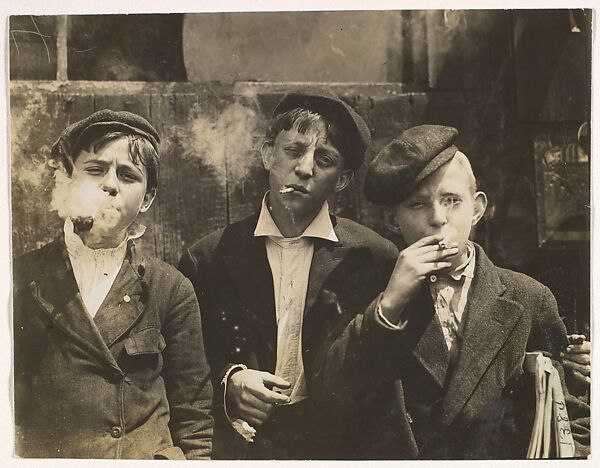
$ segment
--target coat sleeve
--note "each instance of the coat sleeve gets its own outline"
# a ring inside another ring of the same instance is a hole
[[[223,389],[221,382],[228,369],[235,364],[246,364],[244,363],[231,363],[226,352],[230,348],[230,343],[226,343],[227,339],[223,329],[218,322],[218,317],[216,304],[218,300],[214,297],[219,286],[214,283],[219,283],[217,271],[211,272],[212,263],[201,251],[196,257],[188,248],[180,260],[178,268],[192,283],[200,307],[207,357],[211,371],[213,391],[213,408],[223,410]]]
[[[534,315],[531,334],[527,345],[528,351],[544,351],[548,353],[559,373],[571,426],[572,433],[576,448],[576,456],[587,456],[590,452],[590,406],[570,393],[566,384],[564,370],[560,358],[560,352],[565,350],[568,344],[565,327],[559,316],[557,302],[550,290],[544,286],[543,296],[538,313]]]
[[[170,430],[175,444],[181,448],[188,459],[209,459],[211,455],[213,428],[213,420],[211,415],[212,389],[210,378],[210,371],[205,354],[199,307],[193,288],[189,280],[182,277],[171,298],[171,307],[164,324],[162,332],[165,339],[166,345],[163,355],[164,362],[162,375],[164,379],[170,408]]]

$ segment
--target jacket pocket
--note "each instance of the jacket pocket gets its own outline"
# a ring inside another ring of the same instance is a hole
[[[174,446],[170,446],[172,447],[167,447],[157,451],[153,455],[153,459],[164,460],[187,460],[181,448]]]
[[[130,356],[135,356],[143,354],[159,354],[165,349],[166,345],[164,338],[157,328],[146,328],[131,335],[124,341],[124,346],[126,353]]]

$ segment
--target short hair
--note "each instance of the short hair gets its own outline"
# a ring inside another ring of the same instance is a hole
[[[340,153],[345,166],[349,166],[346,163],[346,152],[342,130],[336,125],[320,114],[304,108],[295,108],[272,117],[266,132],[266,142],[273,144],[278,134],[282,131],[287,131],[293,128],[297,129],[301,134],[305,134],[310,131],[317,129],[320,124],[325,126],[327,139],[333,144]]]
[[[467,174],[469,181],[469,186],[473,195],[478,189],[478,182],[473,170],[471,163],[469,159],[465,154],[460,151],[457,151],[451,161],[457,161],[463,168]]]
[[[159,155],[150,141],[146,138],[135,133],[130,133],[119,131],[106,132],[101,128],[95,129],[91,127],[88,132],[84,133],[73,149],[71,160],[74,163],[82,151],[96,152],[100,150],[109,143],[119,139],[126,138],[128,142],[129,156],[134,164],[141,164],[146,167],[147,175],[147,180],[146,193],[156,189],[158,184]],[[66,167],[69,177],[72,173],[72,166],[67,165]]]

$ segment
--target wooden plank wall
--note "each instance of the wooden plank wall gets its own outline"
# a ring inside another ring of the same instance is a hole
[[[267,183],[258,153],[269,114],[290,85],[243,83],[228,85],[177,83],[106,82],[30,82],[14,81],[11,86],[12,200],[13,250],[16,256],[49,242],[59,231],[62,224],[55,213],[48,211],[53,183],[49,169],[45,165],[52,144],[67,125],[97,110],[108,108],[135,112],[149,119],[160,133],[162,154],[157,201],[142,221],[149,227],[144,243],[145,249],[169,263],[177,263],[185,245],[217,228],[247,216],[258,208]],[[457,103],[462,101],[460,93],[429,94],[401,85],[333,85],[332,90],[356,107],[373,129],[373,146],[369,158],[385,144],[407,127],[425,122],[431,109],[435,109],[437,120],[465,128],[467,122],[456,117],[465,115],[456,111]],[[382,232],[375,209],[362,196],[363,169],[348,189],[331,200],[332,210],[338,214],[357,220]]]

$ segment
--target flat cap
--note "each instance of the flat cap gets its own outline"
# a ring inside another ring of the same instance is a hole
[[[364,156],[371,140],[370,130],[364,120],[352,107],[329,91],[325,89],[311,88],[303,88],[285,95],[275,108],[273,112],[273,117],[296,108],[304,108],[320,115],[333,124],[339,126],[344,135],[343,141],[338,142],[338,147],[348,167],[355,170],[359,168],[364,160]]]
[[[456,128],[438,125],[422,125],[408,129],[381,150],[369,165],[365,181],[364,192],[368,200],[377,205],[394,205],[403,201],[413,192],[420,182],[444,164],[452,159],[459,149],[453,144],[459,132]]]
[[[122,131],[126,133],[133,133],[147,138],[158,153],[160,139],[158,134],[154,127],[144,118],[136,114],[125,111],[116,111],[105,109],[96,112],[85,118],[68,126],[61,134],[56,142],[52,145],[51,158],[71,158],[75,156],[72,152],[78,148],[78,144],[84,135],[92,129],[101,129],[108,133],[112,131]]]

